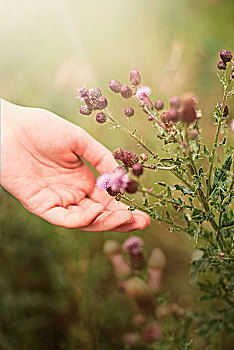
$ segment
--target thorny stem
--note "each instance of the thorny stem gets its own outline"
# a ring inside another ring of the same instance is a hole
[[[126,128],[126,127],[121,124],[106,110],[105,109],[106,114],[107,114],[109,119],[114,123],[116,127],[120,127],[125,133],[137,141],[138,143],[139,144],[156,159],[157,157],[158,159],[158,155],[157,155],[147,146],[146,145],[141,139],[132,132]]]
[[[210,192],[211,179],[214,163],[214,158],[216,149],[218,144],[217,143],[221,127],[223,114],[228,93],[227,92],[228,86],[231,81],[231,75],[228,80],[224,86],[224,91],[222,103],[222,107],[219,116],[218,124],[217,126],[216,133],[214,141],[214,144],[210,160],[210,165],[208,177],[207,188],[207,198],[209,198]]]
[[[160,221],[164,222],[176,228],[180,231],[182,231],[187,232],[185,228],[174,223],[169,220],[166,219],[161,216],[158,216],[157,214],[157,219]],[[133,203],[130,199],[123,195],[120,196],[120,197],[122,201],[124,201],[130,204],[135,207],[135,208],[140,210],[148,214],[149,216],[150,212],[145,209],[137,204]]]

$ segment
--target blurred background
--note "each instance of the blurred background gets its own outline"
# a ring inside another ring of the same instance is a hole
[[[221,49],[232,50],[233,38],[233,0],[121,0],[116,1],[86,0],[0,0],[0,96],[16,104],[45,108],[81,126],[111,150],[120,147],[138,149],[135,145],[118,131],[111,131],[108,126],[95,124],[94,116],[85,117],[78,113],[78,103],[75,97],[77,87],[99,87],[108,98],[110,107],[120,119],[124,120],[123,109],[128,105],[127,101],[112,93],[108,87],[109,80],[116,79],[128,84],[130,68],[138,68],[142,76],[143,84],[153,87],[152,99],[167,100],[172,96],[191,91],[199,97],[199,106],[203,112],[202,126],[205,136],[211,144],[214,131],[211,127],[213,108],[222,95],[222,89],[218,83],[216,65],[219,59],[218,54]],[[114,233],[87,233],[55,227],[30,214],[4,189],[0,187],[0,349],[37,349],[41,350],[66,349],[122,349],[121,335],[132,328],[130,321],[133,308],[116,292],[114,275],[102,251],[103,242],[111,237],[121,242],[129,235]],[[189,285],[189,265],[194,245],[183,233],[169,232],[166,226],[155,222],[150,228],[136,233],[144,239],[146,256],[154,246],[162,248],[167,257],[167,265],[164,275],[162,289],[170,294],[171,300],[186,308],[196,306],[196,291]],[[147,117],[140,109],[134,123],[155,151],[160,146],[147,122]],[[156,179],[145,178],[152,186],[164,174],[156,174]],[[173,184],[174,178],[167,179]],[[228,343],[223,349],[228,349]]]

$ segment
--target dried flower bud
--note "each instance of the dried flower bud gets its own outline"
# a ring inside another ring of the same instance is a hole
[[[172,97],[169,101],[171,110],[172,109],[179,109],[181,103],[180,100],[177,96]]]
[[[134,300],[138,306],[142,311],[149,312],[153,310],[154,308],[154,302],[152,294],[150,290],[143,280],[138,277],[130,277],[126,282],[125,286],[125,290],[126,294]]]
[[[138,326],[140,327],[146,324],[147,320],[146,316],[143,314],[138,314],[134,316],[133,319],[133,323]]]
[[[162,331],[158,324],[156,322],[152,322],[143,330],[142,334],[142,338],[143,342],[144,342],[148,344],[152,343],[161,339],[162,337]]]
[[[125,165],[126,167],[130,167],[130,168],[136,163],[138,163],[139,159],[136,154],[131,151],[127,150],[125,151],[124,152],[124,156],[121,160]]]
[[[118,254],[120,253],[122,249],[121,250],[121,245],[115,240],[108,240],[104,243],[103,247],[103,251],[105,255],[109,257],[113,255]]]
[[[229,113],[229,110],[227,105],[226,103],[223,111],[223,116],[222,114],[223,117],[227,117]],[[223,104],[222,106],[222,103],[220,104],[219,105],[220,112],[221,112]]]
[[[141,163],[137,163],[133,165],[132,169],[132,173],[137,176],[139,176],[143,174],[143,167]]]
[[[122,84],[118,81],[116,80],[112,80],[109,82],[109,86],[112,91],[116,93],[119,93],[121,89]]]
[[[100,112],[96,114],[96,121],[101,124],[105,123],[107,119],[107,117],[105,113],[101,112]]]
[[[184,107],[180,115],[182,121],[187,123],[188,124],[189,124],[195,121],[196,119],[196,112],[194,108],[193,107],[189,107],[185,106]]]
[[[84,106],[80,106],[79,111],[82,115],[90,115],[92,113],[92,109],[91,109],[86,105],[82,105]]]
[[[191,131],[190,129],[188,133],[189,137],[189,138],[194,139],[196,139],[198,135],[198,130],[196,129],[191,129]]]
[[[141,77],[139,71],[136,69],[132,69],[130,72],[130,81],[131,85],[136,86],[138,86],[141,82]]]
[[[179,112],[175,109],[170,109],[167,113],[167,120],[172,122],[175,123],[179,120]]]
[[[162,270],[165,267],[166,263],[166,258],[164,254],[160,248],[154,248],[150,256],[149,261],[149,266],[152,268],[157,268]]]
[[[219,63],[218,61],[217,68],[220,70],[226,70],[226,63],[222,61],[220,61]]]
[[[119,149],[115,149],[113,153],[114,158],[116,159],[114,160],[118,160],[122,161],[124,157],[124,152],[122,148],[117,148]]]
[[[156,110],[158,110],[158,111],[163,109],[164,107],[164,102],[161,100],[157,100],[154,105]]]
[[[131,107],[127,107],[126,109],[125,107],[124,114],[128,117],[132,117],[133,116],[135,112],[133,108]]]
[[[131,346],[133,346],[139,344],[140,340],[140,336],[139,333],[135,332],[130,332],[125,334],[124,333],[123,340],[124,344]]]
[[[136,181],[132,179],[129,179],[128,184],[127,182],[126,192],[129,193],[133,193],[137,192],[138,188],[138,185]]]
[[[107,107],[108,103],[107,99],[105,98],[107,97],[102,96],[98,98],[97,103],[98,109],[102,110],[103,109]]]
[[[102,96],[102,93],[100,89],[98,88],[94,88],[89,90],[89,95],[92,97],[90,98],[96,99]]]
[[[120,90],[122,97],[127,98],[125,99],[131,98],[132,94],[132,92],[131,88],[125,85],[123,85],[122,87],[121,85],[121,90]]]
[[[140,158],[142,162],[146,162],[148,159],[148,155],[144,153],[143,152],[140,156]]]
[[[77,98],[81,101],[83,101],[86,96],[88,96],[88,90],[85,88],[81,88],[77,90]]]
[[[220,53],[220,58],[221,58],[223,62],[230,62],[232,58],[232,53],[230,51],[226,50],[222,50]]]

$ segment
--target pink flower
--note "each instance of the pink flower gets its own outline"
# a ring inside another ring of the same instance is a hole
[[[142,250],[141,249],[141,248],[144,244],[143,240],[139,237],[135,236],[132,236],[125,240],[125,241],[123,245],[123,250],[127,252],[135,254]]]
[[[129,178],[127,174],[121,167],[117,167],[111,174],[110,172],[110,186],[113,191],[121,191],[125,192],[126,189],[129,181]]]
[[[105,190],[110,187],[110,173],[105,173],[101,175],[97,178],[96,185],[96,187],[101,190]]]
[[[136,94],[136,96],[140,99],[144,98],[144,97],[149,95],[151,92],[151,88],[147,86],[141,86],[139,87],[138,88]]]
[[[233,118],[230,126],[232,131],[234,132],[234,120]]]

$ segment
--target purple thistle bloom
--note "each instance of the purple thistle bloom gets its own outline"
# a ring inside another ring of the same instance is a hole
[[[129,178],[127,174],[121,167],[117,167],[111,174],[110,172],[110,186],[113,191],[120,191],[125,192],[126,189],[129,181]]]
[[[96,185],[96,187],[101,190],[107,190],[105,189],[110,188],[110,173],[105,173],[101,175],[97,178]]]
[[[125,240],[125,241],[123,245],[123,250],[130,253],[135,254],[139,253],[142,249],[143,244],[144,246],[144,242],[140,237],[134,236],[132,236]]]

